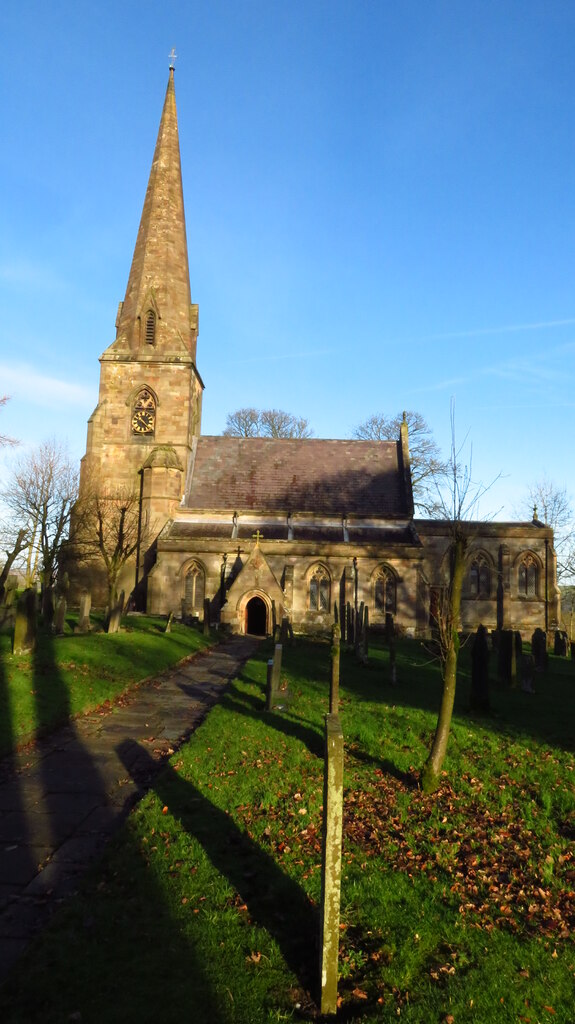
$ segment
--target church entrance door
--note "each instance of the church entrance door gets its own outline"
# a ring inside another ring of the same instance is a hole
[[[265,636],[267,632],[267,612],[266,605],[263,599],[257,596],[253,596],[247,603],[245,613],[246,617],[245,626],[245,633],[258,636]]]

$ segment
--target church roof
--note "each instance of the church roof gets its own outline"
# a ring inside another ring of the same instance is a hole
[[[219,436],[200,436],[193,456],[185,501],[186,508],[199,510],[224,509],[235,511],[277,511],[341,517],[350,516],[389,518],[405,518],[410,516],[409,503],[406,494],[399,442],[309,439],[240,438]]]

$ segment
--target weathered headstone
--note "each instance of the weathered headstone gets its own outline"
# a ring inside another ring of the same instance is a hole
[[[171,633],[171,629],[174,616],[174,611],[170,611],[170,612],[167,619],[164,631],[166,633]]]
[[[320,947],[321,1003],[320,1008],[322,1015],[335,1015],[337,1011],[337,995],[342,850],[344,748],[342,730],[339,717],[331,714],[326,716],[325,734],[326,738],[324,774],[322,880],[320,911],[321,915]]]
[[[339,706],[340,655],[340,628],[336,621],[332,628],[331,659],[330,701],[329,703],[330,715],[337,715]]]
[[[397,680],[396,659],[395,628],[393,616],[389,611],[385,616],[385,640],[388,646],[389,652],[389,673],[391,685],[395,687]]]
[[[13,605],[17,589],[18,579],[16,575],[9,575],[5,585],[3,603],[6,608],[10,608]]]
[[[508,685],[513,684],[516,679],[515,643],[513,630],[499,630],[498,635],[497,652],[498,656],[497,661],[498,678],[501,684]]]
[[[274,650],[274,657],[268,661],[266,695],[266,709],[271,710],[277,705],[278,701],[282,699],[281,682],[282,644],[276,644]],[[283,699],[287,696],[283,693]]]
[[[29,588],[23,592],[17,603],[13,643],[13,654],[19,654],[30,653],[35,649],[37,629],[37,594],[34,589]]]
[[[534,659],[532,654],[523,654],[520,661],[521,683],[521,689],[525,692],[530,693],[534,693],[534,676],[535,666]]]
[[[361,640],[361,660],[364,665],[367,665],[369,654],[369,610],[366,604],[363,611],[363,624]]]
[[[120,630],[123,606],[118,602],[111,610],[107,619],[106,633],[113,634]]]
[[[75,632],[80,633],[85,633],[91,630],[90,618],[91,602],[91,593],[86,589],[84,589],[81,594],[80,598],[79,615],[77,624],[75,628]]]
[[[484,626],[480,625],[477,630],[471,653],[471,661],[472,665],[470,703],[471,709],[484,714],[490,710],[489,687],[489,659],[490,655],[487,630]]]
[[[54,621],[54,632],[58,635],[63,635],[65,630],[65,626],[67,610],[67,602],[65,596],[61,595],[58,599]]]
[[[562,630],[556,630],[554,640],[554,655],[559,656],[566,657],[568,652],[568,636],[566,632]]]
[[[547,642],[546,632],[537,627],[531,637],[531,645],[535,666],[535,672],[545,672],[548,663]]]

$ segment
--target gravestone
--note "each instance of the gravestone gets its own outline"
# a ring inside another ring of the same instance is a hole
[[[322,874],[320,910],[321,917],[320,930],[320,983],[321,1001],[320,1009],[322,1015],[335,1015],[337,1011],[337,995],[341,877],[342,855],[343,797],[344,746],[342,729],[338,715],[326,715],[324,776]]]
[[[3,604],[5,608],[9,608],[13,606],[17,589],[18,579],[16,575],[9,575],[6,582],[4,591]]]
[[[63,635],[65,630],[65,625],[67,610],[67,602],[65,596],[62,595],[58,600],[54,622],[54,632],[58,635]]]
[[[281,699],[285,700],[287,696],[287,692],[281,689],[282,644],[276,644],[274,650],[274,657],[268,661],[267,672],[266,699],[266,710],[273,710]]]
[[[167,619],[164,631],[166,633],[171,633],[171,629],[174,616],[174,611],[170,611],[170,612]]]
[[[521,690],[528,693],[534,693],[534,682],[535,662],[532,654],[523,654],[520,661],[521,683]]]
[[[13,643],[13,654],[21,654],[30,653],[35,649],[37,629],[37,594],[34,589],[29,588],[23,592],[17,603]]]
[[[568,636],[566,632],[562,630],[556,630],[554,638],[554,655],[559,656],[566,657],[568,652]]]
[[[209,598],[205,598],[203,606],[203,635],[209,635],[210,631],[210,602]]]
[[[481,624],[477,629],[471,653],[472,666],[470,704],[472,710],[486,714],[490,709],[489,690],[489,658],[490,654],[487,631]]]
[[[535,672],[544,672],[548,664],[547,642],[546,633],[542,629],[537,628],[532,635],[531,644],[535,667]]]
[[[330,701],[329,706],[331,715],[337,715],[339,703],[340,658],[340,652],[341,648],[340,641],[340,629],[338,624],[334,623],[332,630],[331,657]]]
[[[388,611],[385,616],[385,640],[388,646],[389,652],[389,676],[392,687],[396,686],[397,679],[396,660],[395,629],[393,615]]]
[[[74,631],[77,633],[83,633],[90,632],[91,628],[90,620],[91,600],[91,593],[86,588],[81,592],[80,601],[78,622]]]
[[[118,633],[121,625],[122,611],[122,605],[118,603],[113,607],[108,616],[107,623],[106,632],[110,634]]]
[[[363,624],[361,640],[361,660],[364,665],[367,665],[369,654],[369,611],[366,604],[363,611]]]

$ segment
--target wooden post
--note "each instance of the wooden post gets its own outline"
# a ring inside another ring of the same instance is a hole
[[[330,715],[337,715],[339,707],[339,691],[340,669],[340,628],[336,621],[332,628],[331,665],[330,699],[329,708]]]
[[[337,1014],[337,994],[342,848],[343,793],[343,769],[344,755],[343,736],[339,716],[330,714],[326,716],[326,738],[324,780],[323,853],[322,862],[321,925],[320,943],[321,999],[321,1015]]]

